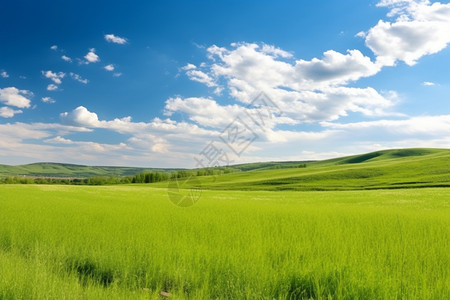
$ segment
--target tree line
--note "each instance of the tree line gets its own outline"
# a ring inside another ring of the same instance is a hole
[[[87,178],[62,178],[42,177],[20,176],[7,176],[0,179],[0,184],[55,184],[78,185],[103,185],[151,183],[166,181],[177,178],[187,178],[193,176],[206,176],[219,175],[233,172],[233,169],[224,167],[217,167],[215,168],[193,170],[180,170],[168,173],[169,172],[146,172],[131,176],[95,176]]]

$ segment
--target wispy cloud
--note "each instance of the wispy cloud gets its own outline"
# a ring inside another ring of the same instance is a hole
[[[106,34],[104,37],[106,41],[118,44],[125,44],[127,43],[127,39],[122,37],[116,36],[113,34]]]
[[[49,97],[43,97],[41,98],[42,102],[47,103],[54,103],[56,102],[53,98]]]
[[[9,75],[6,71],[2,71],[0,74],[1,77],[4,78],[9,78]]]
[[[433,82],[428,81],[424,81],[422,84],[422,85],[427,86],[432,86],[437,85]]]
[[[50,84],[47,86],[47,90],[50,91],[54,91],[58,90],[58,86],[54,84]]]
[[[88,79],[85,79],[83,78],[79,75],[75,73],[71,72],[70,74],[71,78],[81,83],[86,84],[89,82]]]
[[[57,45],[53,45],[49,48],[52,50],[57,51],[58,50],[58,46]]]
[[[62,55],[61,57],[64,61],[68,62],[72,62],[72,59],[69,57],[65,55]]]

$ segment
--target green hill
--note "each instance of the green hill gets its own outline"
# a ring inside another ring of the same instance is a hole
[[[51,163],[35,163],[33,164],[22,165],[16,166],[0,165],[0,176],[19,176],[42,177],[52,177],[75,178],[82,178],[98,176],[132,176],[144,172],[156,171],[157,172],[169,172],[178,170],[180,169],[168,169],[146,168],[122,167],[96,166],[89,166],[69,164]]]
[[[344,190],[394,188],[421,187],[450,187],[450,149],[393,149],[319,161],[289,162],[266,162],[235,165],[228,167],[234,172],[216,176],[197,176],[195,181],[200,183],[204,189],[223,190]],[[120,167],[86,166],[69,164],[46,163],[32,164],[17,166],[0,165],[0,176],[19,176],[73,178],[84,178],[98,176],[131,176],[144,172],[172,172],[182,169],[163,169]],[[153,186],[167,187],[167,182],[154,183]]]
[[[304,162],[306,167],[298,168],[299,162],[279,164],[280,169],[274,169],[273,165],[267,166],[261,166],[261,164],[254,164],[253,170],[250,164],[245,165],[245,169],[252,169],[251,171],[244,171],[218,176],[197,177],[204,189],[238,190],[343,190],[366,189],[419,187],[450,187],[450,149],[400,149],[381,151],[320,161]],[[160,182],[159,187],[164,185]]]

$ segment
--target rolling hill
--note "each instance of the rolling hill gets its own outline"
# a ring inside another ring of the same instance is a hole
[[[98,176],[132,176],[144,172],[156,171],[157,172],[171,172],[181,169],[169,169],[147,168],[123,167],[97,166],[88,166],[71,164],[49,163],[34,163],[32,164],[14,166],[4,165],[0,165],[0,176],[18,176],[41,177],[75,178],[82,178]]]
[[[219,176],[213,176],[197,177],[203,189],[222,190],[269,190],[273,191],[288,190],[350,190],[396,188],[419,187],[450,187],[450,149],[397,149],[380,151],[365,154],[311,162],[304,162],[306,167],[298,168],[299,162],[281,164],[279,168],[273,168],[275,165],[257,164],[248,164],[243,168],[250,171],[240,171]],[[155,184],[163,187],[163,182]]]
[[[267,190],[271,191],[292,190],[350,190],[419,187],[450,187],[450,149],[427,149],[399,149],[379,151],[363,154],[318,161],[290,162],[265,162],[234,165],[229,167],[234,172],[217,176],[201,176],[195,177],[195,184],[201,184],[203,189],[220,190]],[[172,172],[182,169],[164,169],[94,166],[87,166],[68,164],[46,163],[32,164],[17,166],[0,165],[0,176],[18,176],[72,178],[84,178],[98,176],[132,176],[140,173],[153,171],[162,172]],[[167,187],[167,181],[151,184],[156,187]]]

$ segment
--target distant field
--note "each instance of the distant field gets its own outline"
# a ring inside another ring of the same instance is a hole
[[[387,150],[339,158],[317,161],[265,162],[233,165],[219,168],[227,173],[218,177],[198,176],[204,188],[212,189],[255,190],[341,190],[387,188],[422,187],[450,187],[450,149],[426,149],[415,148],[411,149],[401,149]],[[99,166],[86,166],[67,164],[43,163],[16,166],[0,165],[0,178],[8,176],[17,176],[59,178],[119,177],[132,176],[140,173],[151,172],[171,173],[184,169],[167,169]],[[186,170],[195,174],[200,170]],[[213,168],[208,171],[221,172]],[[167,186],[165,182],[158,186]]]
[[[18,176],[16,175],[34,177],[54,177],[83,178],[97,176],[131,176],[139,173],[152,171],[163,172],[170,172],[180,169],[169,169],[147,168],[121,167],[99,166],[87,166],[70,164],[50,163],[35,163],[33,164],[15,166],[5,165],[0,165],[0,176]]]
[[[153,188],[148,185],[113,186],[0,185],[0,299],[163,299],[157,294],[162,291],[171,293],[170,299],[447,299],[450,294],[450,190],[443,188],[402,189],[363,191],[238,191],[204,190],[199,203],[187,209],[176,207],[168,201],[165,188]],[[263,170],[249,177],[253,187],[265,180]],[[279,178],[292,178],[291,169],[271,171],[279,172]],[[412,181],[439,175],[437,167],[434,175],[419,173]],[[224,178],[208,184],[216,189],[227,180]],[[401,165],[391,165],[386,159],[383,164],[402,173]],[[349,185],[356,184],[358,179],[349,179]],[[320,167],[327,175],[327,166]],[[385,178],[395,178],[395,172]],[[381,180],[373,184],[385,184]],[[296,171],[307,172],[307,168]],[[332,175],[327,180],[332,183]]]

